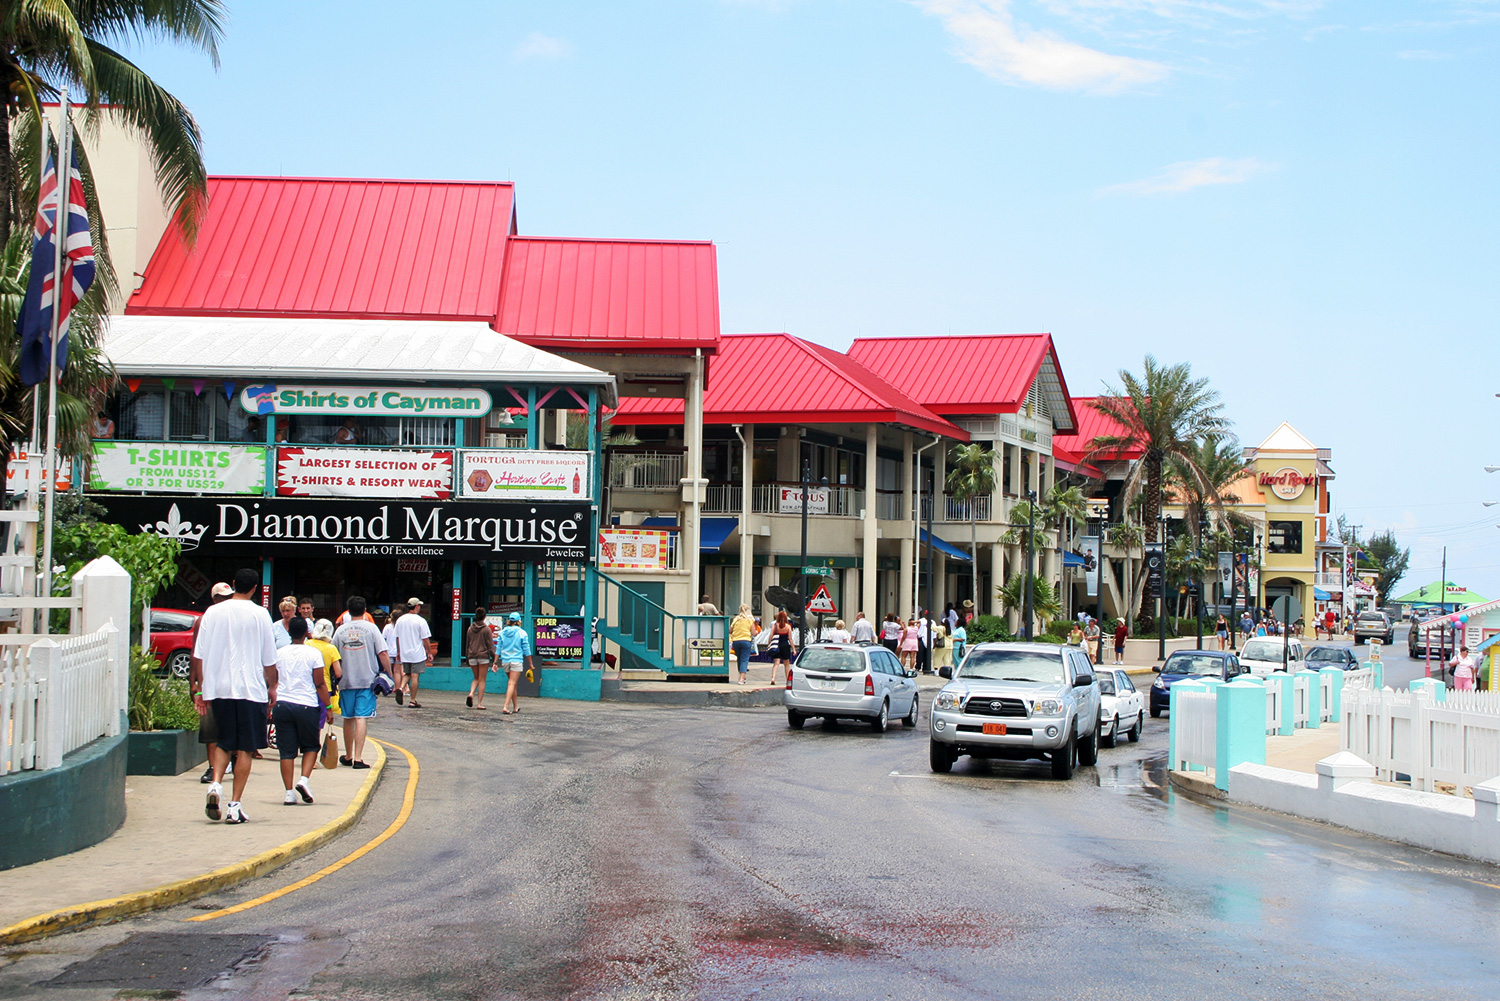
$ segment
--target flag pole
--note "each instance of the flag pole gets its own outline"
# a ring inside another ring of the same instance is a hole
[[[68,91],[63,88],[59,104],[61,117],[55,212],[53,227],[54,259],[51,330],[48,348],[49,366],[46,447],[43,463],[43,475],[45,479],[45,503],[43,557],[43,598],[52,597],[52,560],[56,454],[56,403],[58,376],[57,351],[64,283],[72,277],[63,273],[62,263],[69,222],[65,215],[71,182],[71,138]],[[41,633],[50,633],[50,610],[43,608]]]

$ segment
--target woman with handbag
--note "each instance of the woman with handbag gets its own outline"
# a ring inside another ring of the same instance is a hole
[[[792,639],[792,629],[785,609],[778,611],[775,623],[771,631],[771,647],[773,663],[771,686],[783,683],[788,676],[794,655],[795,649]],[[777,681],[777,668],[784,670],[782,683]]]

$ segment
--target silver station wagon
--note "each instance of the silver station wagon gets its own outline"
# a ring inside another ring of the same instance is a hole
[[[815,644],[802,649],[790,670],[784,696],[789,726],[800,729],[808,717],[822,717],[825,721],[856,719],[868,722],[877,733],[885,731],[892,717],[900,718],[907,729],[917,727],[918,697],[915,671],[905,671],[896,656],[883,647],[847,644]]]

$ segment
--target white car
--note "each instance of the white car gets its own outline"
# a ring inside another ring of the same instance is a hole
[[[1283,669],[1283,645],[1285,642],[1286,669],[1289,673],[1305,669],[1305,653],[1301,640],[1294,637],[1255,637],[1246,641],[1239,654],[1239,660],[1242,667],[1248,668],[1253,676],[1264,677]]]
[[[1144,726],[1145,703],[1144,698],[1134,685],[1125,669],[1101,667],[1095,672],[1101,695],[1101,719],[1100,742],[1107,747],[1114,747],[1122,732],[1131,743],[1138,741]]]

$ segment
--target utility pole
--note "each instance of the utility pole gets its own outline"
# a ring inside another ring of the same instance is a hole
[[[1033,588],[1035,506],[1038,497],[1035,490],[1027,490],[1028,510],[1027,557],[1025,576],[1025,588],[1023,602],[1023,635],[1025,640],[1030,641],[1034,638],[1033,619],[1033,605],[1034,601]]]

